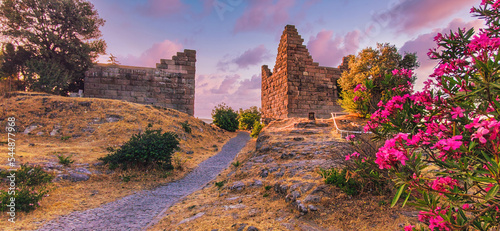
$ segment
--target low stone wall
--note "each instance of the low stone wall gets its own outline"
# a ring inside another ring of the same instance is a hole
[[[195,76],[196,50],[184,50],[184,52],[178,52],[171,60],[161,59],[156,68],[137,67],[105,64],[97,64],[86,72],[84,93],[85,97],[91,97],[123,100],[131,102],[175,109],[194,116]]]

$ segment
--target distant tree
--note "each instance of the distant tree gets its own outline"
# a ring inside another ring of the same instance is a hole
[[[238,128],[238,114],[230,107],[223,103],[215,107],[212,111],[213,124],[214,124],[219,127],[228,131],[233,132],[237,130]]]
[[[4,48],[10,50],[4,59],[4,65],[3,69],[22,73],[25,78],[26,84],[29,89],[61,94],[76,90],[82,87],[85,71],[90,67],[97,56],[104,53],[106,46],[105,42],[100,39],[101,35],[99,27],[104,25],[104,20],[99,17],[97,12],[92,4],[84,0],[2,0],[0,4],[0,33],[10,41]]]
[[[378,109],[377,105],[380,100],[388,99],[390,95],[394,94],[393,89],[413,83],[415,79],[411,71],[418,67],[417,57],[415,53],[407,53],[403,56],[399,54],[397,48],[393,45],[378,43],[376,50],[370,47],[364,49],[355,56],[350,56],[348,64],[349,69],[342,74],[339,80],[340,88],[342,89],[339,102],[343,108],[350,112],[358,113],[364,116],[374,112]],[[400,70],[402,69],[407,70],[411,75],[409,79],[401,78],[393,78],[392,73],[395,70]]]
[[[240,108],[238,118],[239,124],[239,128],[243,130],[251,130],[253,127],[256,121],[260,121],[261,115],[260,110],[257,106],[253,106],[248,109],[244,110]]]
[[[117,57],[112,54],[110,54],[108,61],[109,64],[116,65],[120,65],[120,63],[117,59]]]

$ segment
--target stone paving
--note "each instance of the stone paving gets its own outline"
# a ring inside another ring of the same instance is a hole
[[[220,171],[226,168],[229,164],[250,139],[249,134],[245,132],[240,132],[237,136],[226,143],[218,154],[200,163],[198,167],[181,180],[164,185],[152,190],[145,190],[104,205],[100,207],[83,211],[74,212],[68,215],[62,216],[47,223],[38,230],[142,230],[158,221],[166,210],[177,202],[182,198],[200,189],[218,175]]]

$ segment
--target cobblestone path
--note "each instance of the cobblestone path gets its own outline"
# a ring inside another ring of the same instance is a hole
[[[74,212],[68,215],[62,216],[47,223],[38,230],[142,230],[162,216],[163,212],[180,200],[182,198],[200,189],[218,175],[220,171],[226,168],[236,155],[246,144],[250,138],[248,133],[244,132],[240,132],[237,136],[226,143],[218,154],[200,163],[198,167],[182,179],[157,188],[153,190],[145,190],[104,205],[100,207],[83,211]]]

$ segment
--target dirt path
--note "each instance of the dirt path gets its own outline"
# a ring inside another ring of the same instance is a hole
[[[200,163],[198,167],[181,180],[164,185],[152,190],[147,190],[136,193],[94,209],[74,212],[68,215],[62,216],[47,223],[40,230],[140,230],[152,224],[162,216],[163,212],[176,203],[184,197],[200,189],[218,175],[221,171],[227,167],[241,149],[243,148],[250,138],[248,133],[244,132],[240,132],[237,136],[226,143],[218,154]]]

